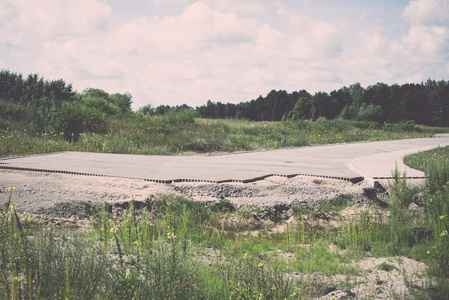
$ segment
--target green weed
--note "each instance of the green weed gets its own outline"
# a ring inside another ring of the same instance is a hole
[[[102,131],[76,133],[76,138],[68,132],[39,131],[23,122],[15,123],[8,119],[0,131],[0,157],[66,151],[78,151],[108,153],[175,155],[184,155],[193,153],[246,151],[323,144],[341,143],[346,142],[396,139],[428,136],[427,132],[391,131],[370,128],[359,128],[343,120],[320,120],[316,122],[302,120],[298,121],[274,122],[252,122],[244,120],[210,120],[196,118],[193,111],[186,111],[177,113],[173,112],[162,116],[141,115],[132,113],[114,116],[105,116],[103,127]]]

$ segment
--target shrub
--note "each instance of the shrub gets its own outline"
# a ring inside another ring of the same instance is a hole
[[[358,111],[356,119],[360,121],[367,121],[376,122],[380,123],[383,122],[383,113],[382,109],[380,105],[368,104],[369,105],[364,104]]]
[[[222,196],[221,195],[219,202],[214,203],[209,206],[212,211],[217,211],[225,213],[229,212],[233,212],[235,210],[235,206],[229,201],[231,200],[226,199]]]
[[[153,115],[155,111],[153,107],[152,108],[151,104],[148,104],[144,106],[139,108],[137,112],[138,114],[145,115]]]
[[[104,116],[99,110],[92,107],[88,107],[77,102],[66,102],[62,104],[59,114],[55,118],[53,126],[56,131],[64,134],[65,140],[76,142],[78,139],[80,134],[86,131],[104,133],[106,130],[106,124]]]
[[[382,128],[382,124],[378,122],[368,121],[357,121],[355,120],[350,123],[355,127],[363,129],[370,129],[368,128],[375,129],[380,129]]]
[[[116,105],[112,103],[110,103],[103,98],[94,97],[88,96],[84,96],[81,103],[85,105],[88,108],[92,108],[104,113],[108,115],[116,115],[120,114],[120,108]]]
[[[60,112],[56,118],[54,124],[55,130],[64,134],[65,139],[69,141],[77,141],[79,137],[79,134],[83,132],[83,115],[81,106],[80,106],[75,103],[71,103],[67,102],[62,104]]]
[[[402,121],[398,123],[390,124],[386,124],[382,127],[385,131],[398,132],[405,131],[409,132],[414,131],[418,131],[415,121],[411,120],[405,120],[407,121]]]
[[[43,98],[38,101],[31,102],[28,111],[28,116],[31,124],[31,128],[36,132],[43,132],[48,130],[49,125],[51,125],[57,112],[59,113],[60,105],[55,99],[49,98]]]
[[[449,164],[446,160],[440,159],[429,159],[427,163],[427,167],[426,174],[427,175],[426,182],[426,186],[429,193],[433,196],[438,192],[443,192],[444,188],[449,181]]]
[[[420,189],[416,186],[410,186],[407,181],[406,172],[401,175],[396,165],[395,169],[392,173],[393,181],[389,182],[391,199],[390,210],[391,208],[391,219],[394,224],[401,226],[408,225],[411,219],[409,207],[413,200],[417,195]]]
[[[181,126],[185,125],[194,124],[195,123],[195,119],[199,117],[199,113],[197,111],[190,109],[184,109],[179,112],[172,111],[168,112],[165,116],[167,122],[172,125]]]
[[[338,117],[343,119],[350,120],[355,119],[357,115],[357,109],[355,106],[351,105],[346,105],[340,113]]]
[[[83,118],[83,132],[102,133],[106,133],[107,129],[107,123],[106,119],[105,114],[100,111],[96,109],[83,106],[81,106]]]
[[[3,119],[12,119],[16,121],[24,121],[27,115],[27,110],[24,106],[12,103],[12,102],[0,100],[0,117]]]

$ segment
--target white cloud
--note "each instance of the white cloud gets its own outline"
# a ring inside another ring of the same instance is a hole
[[[377,82],[400,83],[420,82],[429,78],[441,79],[447,77],[447,72],[441,66],[446,65],[449,57],[449,27],[443,23],[447,21],[446,17],[449,2],[436,0],[413,1],[403,10],[402,17],[405,22],[406,30],[404,34],[396,39],[388,38],[384,33],[387,29],[375,27],[369,28],[365,26],[357,28],[355,36],[350,38],[351,31],[343,32],[346,39],[343,43],[344,52],[335,62],[337,66],[336,70],[341,74],[342,82],[360,82],[364,85],[370,85]]]
[[[189,1],[190,0],[154,0],[150,3],[155,6],[160,6],[170,4],[174,4],[184,6],[188,5]]]
[[[215,4],[218,10],[225,11],[239,12],[260,15],[267,14],[271,12],[276,11],[282,6],[282,1],[278,0],[220,0],[216,0]]]
[[[56,42],[45,42],[41,50],[41,59],[37,64],[41,73],[47,77],[50,76],[61,77],[75,81],[76,85],[85,88],[104,80],[112,80],[107,84],[109,88],[115,88],[117,83],[112,81],[122,79],[125,73],[131,71],[125,64],[112,53],[107,45],[103,41],[94,42],[85,40],[81,43],[74,41],[70,41],[62,43]]]
[[[411,27],[407,35],[403,37],[402,41],[404,46],[410,51],[412,55],[418,58],[428,60],[434,60],[442,57],[448,54],[449,46],[449,27],[435,26],[430,27],[417,25],[412,27]]]
[[[287,20],[288,28],[282,32],[259,20],[241,16],[229,10],[225,12],[201,0],[186,7],[181,14],[162,17],[148,18],[144,16],[132,20],[123,25],[110,43],[118,46],[115,51],[125,56],[131,55],[140,59],[139,72],[133,71],[134,75],[128,75],[125,80],[136,89],[135,95],[146,95],[146,99],[173,105],[175,101],[182,101],[201,106],[209,99],[216,101],[245,101],[274,89],[286,89],[293,90],[305,88],[303,81],[340,81],[338,73],[328,69],[340,55],[342,50],[338,28],[334,23],[280,10],[278,16]],[[234,5],[239,9],[244,9],[235,1],[226,1],[230,6]],[[253,2],[244,0],[242,6]],[[262,5],[268,5],[268,1],[261,1]],[[310,63],[322,59],[322,63]],[[140,106],[146,103],[136,103]]]
[[[213,10],[205,2],[196,2],[185,9],[182,14],[163,17],[162,18],[156,17],[149,19],[143,16],[133,20],[127,23],[119,30],[117,38],[119,42],[128,51],[133,52],[148,49],[166,53],[179,53],[191,51],[201,51],[211,47],[220,46],[227,46],[236,43],[249,42],[253,38],[254,32],[255,22],[237,17],[234,13],[225,13]]]
[[[437,25],[449,25],[449,1],[445,0],[416,0],[411,2],[405,9],[403,13],[403,17],[409,22],[414,25],[415,24],[428,26]]]
[[[50,0],[5,0],[0,3],[0,24],[2,25],[0,42],[14,44],[18,44],[24,42],[25,35],[29,38],[35,39],[36,36],[46,38],[63,35],[75,35],[88,34],[104,27],[107,20],[111,12],[110,8],[104,0],[60,0],[56,1]]]
[[[449,1],[445,0],[417,0],[410,3],[405,9],[403,14],[403,18],[410,23],[410,28],[407,35],[402,38],[402,42],[403,46],[408,52],[417,57],[424,57],[428,59],[436,59],[449,54]]]
[[[341,25],[324,20],[309,17],[305,14],[299,14],[283,9],[279,11],[279,15],[287,19],[293,31],[287,31],[289,36],[288,40],[292,42],[288,44],[291,48],[288,50],[292,58],[307,60],[328,57],[336,57],[340,54],[342,49],[341,40]]]
[[[16,6],[12,0],[10,1],[0,1],[0,43],[15,45],[19,43],[21,39],[22,32],[17,32],[18,23],[19,17],[19,12]]]
[[[392,53],[396,55],[396,59],[402,64],[407,66],[408,73],[403,75],[409,77],[410,73],[421,80],[431,77],[436,79],[443,78],[448,74],[441,66],[447,63],[449,56],[449,1],[435,0],[418,0],[412,2],[405,8],[402,16],[410,25],[408,32],[398,41],[392,43]]]

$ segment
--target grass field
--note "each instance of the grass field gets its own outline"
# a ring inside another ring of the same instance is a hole
[[[449,130],[416,126],[406,130],[392,126],[380,126],[370,123],[356,123],[345,120],[327,120],[322,118],[315,122],[305,120],[290,122],[254,122],[242,120],[229,120],[185,119],[181,116],[171,114],[171,116],[143,116],[135,115],[112,118],[108,120],[108,131],[104,133],[81,133],[75,142],[68,142],[63,132],[58,133],[51,131],[41,133],[34,131],[23,124],[10,123],[11,127],[0,130],[0,157],[64,151],[77,151],[111,153],[174,155],[191,155],[196,153],[248,151],[266,149],[273,149],[311,145],[410,138],[431,136],[436,132]]]

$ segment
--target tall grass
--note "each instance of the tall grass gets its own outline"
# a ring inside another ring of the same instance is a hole
[[[108,132],[104,134],[86,132],[81,134],[76,142],[68,143],[64,137],[64,133],[44,132],[36,132],[31,128],[22,123],[12,123],[0,130],[0,157],[61,151],[76,151],[112,153],[175,155],[183,155],[195,153],[247,151],[322,144],[419,137],[430,135],[424,131],[387,131],[372,127],[360,128],[348,121],[338,119],[334,120],[319,119],[315,122],[305,120],[282,122],[252,122],[244,120],[218,120],[194,119],[190,116],[173,113],[165,116],[144,116],[133,114],[111,118],[107,121],[108,125]]]
[[[229,247],[217,248],[217,253],[227,253],[226,260],[204,261],[201,257],[204,245],[212,242],[215,232],[211,209],[201,204],[180,197],[164,196],[154,201],[148,201],[143,209],[137,210],[132,203],[119,218],[110,214],[108,205],[104,204],[99,216],[91,219],[90,225],[80,232],[56,231],[52,228],[26,229],[32,220],[24,220],[11,201],[12,191],[0,218],[2,229],[1,234],[0,285],[0,299],[78,299],[82,298],[111,299],[218,299],[226,298],[245,299],[257,297],[263,299],[284,299],[293,293],[293,285],[282,276],[285,269],[276,259],[261,259],[256,252],[242,254],[246,249]]]
[[[449,147],[441,147],[423,152],[411,155],[405,158],[405,163],[412,167],[423,170],[426,174],[426,178],[424,190],[424,207],[426,215],[427,226],[435,230],[433,234],[434,242],[433,246],[429,247],[427,251],[428,255],[433,258],[444,276],[449,277],[449,238],[448,234],[449,226],[449,157]]]

